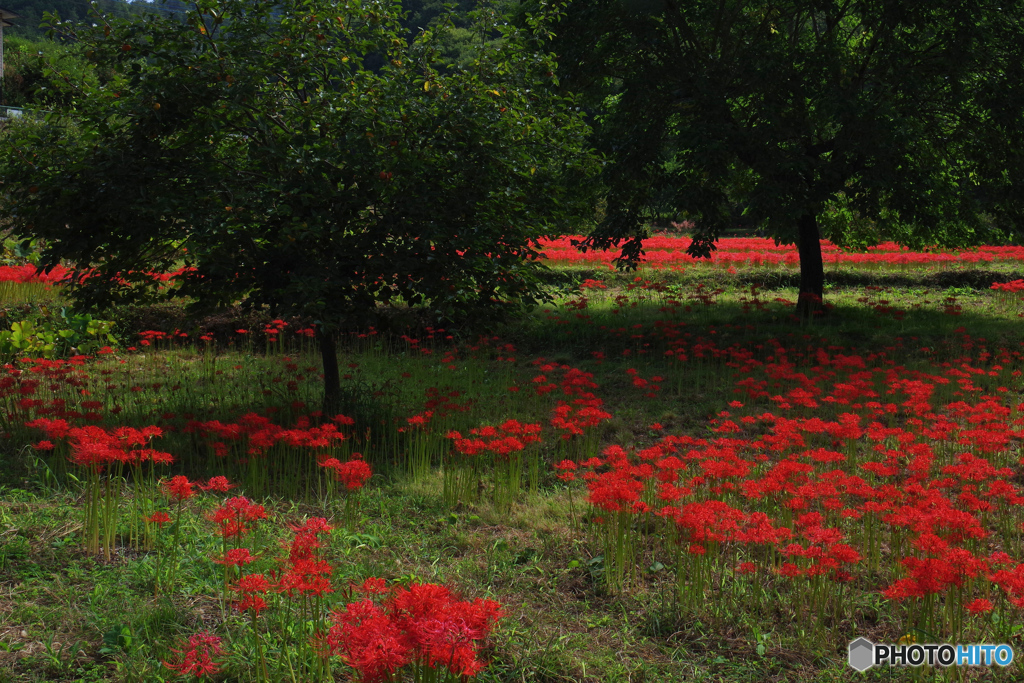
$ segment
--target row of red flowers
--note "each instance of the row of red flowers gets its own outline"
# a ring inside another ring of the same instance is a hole
[[[685,252],[691,241],[688,237],[654,236],[644,241],[645,254],[642,260],[647,265],[654,268],[707,263],[729,265],[782,265],[795,266],[799,264],[799,256],[795,245],[780,245],[767,238],[723,238],[718,241],[710,259],[694,259]],[[926,251],[914,251],[890,242],[871,247],[864,251],[844,250],[823,239],[822,244],[823,258],[826,265],[944,266],[998,262],[1024,262],[1024,246],[984,246],[964,250],[930,249]],[[566,236],[559,238],[542,240],[540,246],[545,258],[551,262],[606,264],[610,265],[618,253],[615,249],[607,251],[591,250],[581,254],[571,243],[575,240],[581,240],[581,236]]]
[[[821,243],[825,264],[906,266],[911,265],[942,266],[999,262],[1024,262],[1024,246],[983,246],[960,250],[936,248],[915,251],[891,242],[885,242],[862,251],[845,250],[824,239]],[[656,235],[644,241],[644,262],[654,267],[706,263],[764,265],[798,265],[799,259],[795,245],[781,245],[768,238],[721,238],[710,260],[690,258],[686,253],[691,238]],[[557,262],[610,264],[618,254],[616,250],[579,252],[571,243],[583,237],[569,235],[558,238],[540,240],[539,246],[547,260]],[[57,265],[48,273],[38,273],[35,265],[0,266],[0,282],[36,282],[59,283],[72,274],[69,269]],[[179,271],[151,275],[162,282],[172,280],[184,271]]]

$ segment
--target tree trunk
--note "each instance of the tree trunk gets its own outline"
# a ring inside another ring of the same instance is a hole
[[[338,413],[340,408],[341,396],[340,376],[338,363],[336,342],[333,336],[324,332],[322,328],[317,326],[317,340],[321,353],[323,366],[324,390],[322,409],[324,417],[330,417]]]
[[[824,310],[823,303],[824,275],[820,233],[816,217],[814,213],[807,213],[798,218],[798,249],[800,265],[800,286],[798,304],[798,315],[805,320],[821,314]]]

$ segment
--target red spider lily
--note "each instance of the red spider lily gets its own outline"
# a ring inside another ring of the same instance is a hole
[[[989,612],[993,609],[993,603],[989,600],[982,598],[978,598],[968,603],[964,604],[964,609],[969,613],[973,615],[983,614]]]
[[[291,526],[290,528],[297,533],[306,532],[314,534],[329,533],[334,527],[328,523],[325,518],[318,517],[308,518],[306,522],[299,526]]]
[[[212,560],[216,563],[228,566],[235,566],[240,567],[252,562],[257,558],[252,556],[249,550],[245,548],[231,548],[222,557]]]
[[[309,426],[308,420],[301,422],[296,429],[286,429],[270,422],[269,418],[253,413],[247,413],[239,418],[235,423],[224,424],[216,420],[190,423],[188,431],[196,431],[208,437],[217,437],[217,441],[210,442],[216,456],[225,457],[229,451],[224,441],[239,442],[248,456],[263,454],[278,443],[283,443],[293,447],[326,448],[345,439],[335,424],[328,423],[315,427]],[[348,419],[339,415],[333,419],[342,424],[349,424]]]
[[[1024,280],[1019,279],[1010,282],[1002,283],[993,283],[990,288],[997,291],[1003,291],[1013,293],[1024,292]]]
[[[356,591],[366,595],[379,595],[387,593],[388,589],[385,580],[381,578],[369,577],[360,584],[355,585],[354,588]]]
[[[1016,548],[1024,494],[1016,480],[1024,410],[1015,394],[1020,380],[1022,352],[970,335],[961,327],[940,343],[896,338],[869,353],[838,346],[812,333],[782,333],[775,339],[747,339],[726,326],[693,328],[664,316],[654,327],[605,329],[612,346],[593,358],[612,357],[622,342],[632,357],[662,349],[677,383],[704,372],[703,381],[729,382],[736,395],[701,437],[667,437],[633,451],[614,449],[575,468],[560,462],[555,471],[562,479],[580,478],[605,498],[607,526],[660,506],[664,515],[638,524],[629,519],[621,528],[640,537],[668,523],[678,533],[679,551],[708,554],[687,558],[690,567],[740,568],[752,559],[763,577],[784,561],[792,577],[846,581],[866,557],[870,572],[854,585],[863,588],[885,575],[892,600],[911,601],[910,615],[932,602],[914,596],[938,596],[944,614],[970,613],[971,600],[981,594],[998,605],[1024,604],[1024,572],[1013,557],[992,550]],[[109,468],[160,458],[150,453],[139,432],[91,428],[109,399],[87,401],[81,386],[57,378],[68,367],[49,363],[0,371],[0,395],[17,415],[33,415],[32,423],[60,453],[76,454],[84,465]],[[315,416],[289,428],[271,424],[269,417],[252,415],[228,424],[210,423],[202,434],[217,455],[259,453],[273,446],[302,446],[338,442],[330,433],[309,433]],[[545,391],[561,399],[542,428],[565,438],[588,434],[583,410],[605,411],[592,378],[568,366],[542,360],[531,367]],[[450,433],[460,455],[511,455],[526,441],[496,425]],[[432,386],[425,408],[439,420],[470,399]],[[322,536],[302,532],[292,543],[294,558],[317,561]],[[656,284],[640,279],[627,286],[621,307],[659,293]],[[877,313],[892,308],[882,291],[867,293]],[[492,340],[484,340],[470,353],[507,354]],[[46,391],[49,383],[73,390],[64,398],[49,400]],[[786,250],[764,251],[762,262],[786,259]],[[755,257],[738,252],[722,254],[724,264]],[[710,289],[692,293],[695,303],[714,300]],[[141,391],[156,391],[151,381],[135,380]],[[802,588],[790,594],[784,586],[779,595],[808,595]],[[589,441],[576,460],[591,456]],[[881,249],[872,256],[900,257]],[[942,312],[941,296],[933,305]]]
[[[576,477],[575,472],[578,466],[575,461],[569,460],[564,460],[555,464],[554,468],[559,471],[558,478],[564,481],[574,481]]]
[[[425,412],[405,419],[410,426],[418,427],[422,427],[429,423],[433,415],[433,411],[425,411]]]
[[[186,476],[178,475],[167,481],[163,482],[163,486],[168,496],[175,501],[180,502],[190,498],[195,495],[194,487],[197,485],[193,482],[190,482]]]
[[[562,440],[568,440],[577,435],[583,435],[586,429],[597,426],[604,421],[612,419],[612,415],[598,407],[589,405],[579,408],[575,408],[569,404],[561,402],[552,410],[550,423],[555,429],[560,431]]]
[[[630,368],[625,372],[631,376],[633,385],[638,388],[647,390],[646,397],[654,397],[660,389],[660,383],[664,379],[659,376],[652,376],[649,380],[641,377],[636,369]]]
[[[264,596],[272,587],[271,582],[262,574],[249,574],[241,577],[235,584],[231,586],[231,590],[239,594],[239,599],[234,605],[236,610],[240,612],[252,611],[256,619],[267,606]]]
[[[329,458],[319,463],[319,466],[332,470],[336,480],[342,482],[348,490],[357,490],[363,487],[372,476],[372,470],[369,464],[362,460],[360,454],[355,453],[352,460],[343,463],[335,458]]]
[[[199,483],[195,484],[201,489],[205,491],[212,491],[225,493],[236,486],[235,484],[231,484],[226,477],[219,475],[210,478],[206,484]]]
[[[371,683],[391,681],[397,672],[412,661],[412,650],[409,639],[381,608],[368,599],[348,605],[332,614],[334,624],[323,639],[325,647],[330,654],[340,653],[346,663],[356,669],[362,682]]]
[[[318,557],[318,550],[321,546],[319,535],[329,533],[333,528],[324,518],[310,518],[303,525],[291,527],[296,534],[289,546],[289,554],[285,562],[286,567],[279,577],[276,587],[277,591],[291,597],[298,595],[313,595],[320,596],[333,591],[330,580],[333,569],[331,565]]]
[[[252,524],[267,517],[264,507],[253,503],[243,496],[238,496],[223,501],[225,502],[207,517],[218,525],[220,534],[225,538],[239,538],[252,530]]]
[[[592,505],[607,511],[620,511],[632,508],[633,504],[637,502],[644,487],[644,483],[620,471],[612,471],[601,474],[595,481],[588,482],[589,494],[588,500]]]
[[[451,390],[443,391],[436,387],[428,387],[425,392],[427,399],[424,405],[425,410],[429,412],[432,418],[445,418],[453,414],[466,412],[472,409],[475,402],[473,399],[468,399],[462,403],[455,401],[464,394],[458,390]]]
[[[187,648],[171,651],[180,655],[180,660],[172,663],[164,660],[163,664],[180,676],[190,675],[199,676],[213,675],[219,673],[221,665],[214,661],[214,657],[223,657],[226,653],[220,645],[222,639],[205,631],[189,637]]]
[[[326,561],[309,557],[300,557],[290,560],[290,566],[280,575],[276,587],[277,592],[284,594],[290,597],[309,595],[321,596],[334,591],[329,578],[333,571],[333,567]]]
[[[243,595],[234,605],[235,609],[240,612],[252,611],[254,618],[258,618],[260,613],[267,608],[267,602],[261,595]]]
[[[268,592],[272,586],[266,577],[262,574],[248,574],[241,577],[232,588],[237,592],[244,594],[264,594]]]
[[[158,524],[158,527],[162,529],[164,524],[171,521],[171,517],[166,512],[158,511],[146,518],[147,522]]]
[[[494,601],[478,599],[471,603],[458,600],[444,587],[431,584],[412,584],[406,589],[399,588],[388,603],[395,620],[409,637],[412,645],[431,668],[445,667],[454,675],[471,677],[483,669],[483,664],[478,658],[479,642],[487,637],[493,625],[503,614],[501,606]]]

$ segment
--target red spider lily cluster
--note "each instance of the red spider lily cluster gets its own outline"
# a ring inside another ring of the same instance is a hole
[[[168,345],[176,340],[183,340],[189,337],[188,333],[176,329],[170,332],[166,332],[157,330],[147,330],[139,333],[139,346],[147,347],[159,342],[166,342]]]
[[[196,432],[206,438],[215,455],[223,458],[233,451],[241,458],[257,457],[263,455],[277,444],[283,444],[295,448],[328,449],[345,438],[334,423],[327,422],[319,426],[310,426],[309,419],[303,419],[291,430],[272,423],[268,417],[248,412],[235,422],[225,424],[217,420],[205,422],[191,421],[184,427],[186,432]],[[337,416],[334,421],[344,424],[349,419],[343,416]]]
[[[492,628],[503,613],[499,603],[489,600],[462,601],[444,586],[432,584],[394,585],[390,590],[383,579],[369,577],[354,589],[367,597],[352,603],[352,585],[337,590],[332,578],[335,568],[323,554],[326,538],[335,527],[325,518],[312,517],[299,524],[287,525],[292,536],[281,544],[283,553],[255,552],[239,544],[254,523],[267,517],[264,507],[239,496],[226,500],[206,517],[215,523],[221,537],[233,546],[211,560],[235,576],[224,593],[237,612],[251,616],[252,634],[263,675],[267,677],[261,630],[276,628],[278,622],[259,619],[263,613],[274,609],[283,617],[293,618],[305,634],[295,642],[298,668],[311,678],[330,676],[314,662],[327,660],[336,655],[364,681],[398,680],[401,671],[409,671],[415,680],[466,680],[486,668],[481,653]],[[221,671],[217,659],[224,656],[219,637],[204,632],[191,637],[187,646],[172,651],[180,656],[164,664],[180,675],[208,676]],[[166,485],[173,491],[190,491],[201,486],[182,477],[170,480]],[[276,571],[249,571],[258,564],[265,564],[264,555],[276,555]],[[304,631],[312,623],[314,631]]]
[[[1024,280],[1020,279],[1002,283],[992,283],[991,289],[1001,293],[1003,305],[1011,305],[1015,304],[1019,305],[1021,301],[1020,295],[1024,292]],[[1018,312],[1018,317],[1024,317],[1024,311]]]
[[[261,612],[267,608],[267,603],[264,596],[272,589],[273,585],[264,574],[248,574],[241,577],[231,589],[237,594],[237,599],[234,604],[235,609],[240,612],[251,612],[256,619]]]
[[[288,547],[288,554],[276,585],[276,590],[290,597],[311,596],[321,597],[333,591],[330,580],[333,569],[327,561],[321,558],[319,550],[322,546],[320,535],[329,534],[333,527],[323,518],[311,518],[305,524],[293,528],[294,536]]]
[[[372,476],[372,470],[369,464],[364,461],[359,453],[355,453],[350,461],[342,462],[335,458],[328,458],[320,461],[319,465],[333,472],[335,480],[341,482],[348,491],[357,490],[363,487]]]
[[[822,243],[823,258],[826,264],[942,267],[960,264],[982,264],[1001,261],[1008,262],[1024,262],[1024,248],[1015,246],[984,246],[966,250],[930,249],[926,251],[915,251],[888,241],[861,252],[845,251],[824,239]],[[778,245],[769,238],[720,238],[710,260],[713,264],[734,265],[778,265],[797,266],[799,259],[795,245]],[[686,254],[691,238],[654,235],[644,241],[644,264],[654,268],[677,267],[707,262],[707,259],[695,259]],[[617,253],[613,250],[580,252],[571,244],[582,237],[569,235],[558,238],[541,240],[539,244],[545,258],[552,262],[571,263],[598,263],[610,266]],[[59,265],[48,273],[37,273],[34,265],[0,266],[0,282],[38,282],[61,283],[71,272]],[[178,277],[183,271],[151,275],[156,280],[167,281]]]
[[[35,283],[48,283],[59,284],[68,280],[71,276],[73,271],[60,265],[55,266],[47,272],[39,272],[35,265],[28,264],[13,266],[0,266],[0,282]],[[177,270],[164,273],[148,272],[147,275],[153,280],[159,282],[166,282],[177,278],[192,269],[183,268]]]
[[[220,535],[224,539],[233,541],[236,546],[246,534],[252,531],[253,525],[260,520],[266,519],[267,515],[264,506],[252,502],[244,496],[237,496],[226,500],[208,516],[209,520],[216,524]]]
[[[179,551],[183,522],[194,510],[208,507],[208,494],[228,494],[239,485],[251,491],[245,473],[278,467],[294,476],[297,469],[286,458],[302,463],[307,472],[323,472],[350,494],[359,490],[373,474],[370,464],[349,449],[350,442],[341,431],[355,422],[342,414],[328,419],[316,413],[300,414],[286,427],[267,414],[246,413],[237,418],[196,420],[194,414],[169,412],[156,401],[151,414],[133,414],[136,423],[155,422],[143,428],[106,426],[119,418],[120,394],[173,398],[178,387],[160,376],[146,381],[115,365],[101,368],[79,359],[68,361],[27,361],[3,368],[0,387],[0,429],[36,438],[38,453],[93,472],[101,482],[122,467],[141,468],[143,493],[129,498],[151,506],[159,491],[168,510],[141,509],[134,517],[152,531],[157,552],[155,594],[173,595],[180,573]],[[249,537],[256,524],[268,517],[265,508],[244,496],[223,497],[207,516],[224,549],[208,558],[225,572],[225,598],[238,612],[252,616],[255,649],[264,668],[262,635],[280,621],[295,618],[303,630],[323,621],[331,606],[340,604],[332,578],[334,568],[322,552],[333,523],[315,517],[295,527],[276,568],[267,568],[275,553],[255,546],[265,534]],[[394,590],[391,617],[402,631],[406,652],[403,667],[421,671],[435,667],[457,681],[479,672],[485,666],[479,652],[501,610],[490,601],[462,602],[440,587],[417,613],[420,586]],[[183,439],[209,453],[211,467],[232,473],[198,480],[179,474],[156,481],[151,464],[174,464],[175,458],[151,444],[174,433],[179,444]],[[215,676],[224,654],[217,637],[203,632],[190,639],[165,665],[182,676]],[[433,388],[427,393],[427,413],[439,424],[470,411],[475,401],[456,390]],[[494,429],[525,446],[538,442],[542,425],[511,420]],[[303,672],[323,671],[310,663],[309,631],[285,645],[301,652],[295,664]],[[480,347],[512,361],[510,345],[500,351],[483,343]],[[110,480],[104,491],[122,493],[126,482]],[[125,506],[112,498],[94,508],[113,509]],[[282,616],[272,624],[262,618],[268,611]],[[482,428],[479,436],[493,442],[491,430]],[[285,367],[296,377],[297,364],[288,362]],[[449,353],[440,361],[456,362],[456,354]],[[117,525],[109,525],[111,542]],[[507,440],[498,450],[515,445]],[[167,341],[151,334],[152,342]]]
[[[453,389],[443,391],[437,387],[428,387],[425,392],[427,400],[424,405],[425,414],[429,413],[431,418],[443,419],[461,413],[469,412],[477,401],[469,397],[461,403],[457,399],[464,397],[464,392]],[[441,362],[447,363],[446,359]]]
[[[410,670],[417,681],[428,671],[434,672],[433,680],[464,680],[480,672],[486,666],[479,654],[493,626],[503,613],[498,602],[478,599],[471,602],[459,600],[445,587],[433,584],[414,584],[388,589],[385,581],[374,577],[365,580],[354,590],[368,597],[351,603],[347,597],[341,607],[332,608],[329,628],[326,623],[314,636],[318,646],[315,656],[326,659],[339,654],[345,665],[355,670],[361,681],[395,681],[401,670]],[[310,518],[300,525],[290,527],[293,537],[283,545],[286,553],[280,560],[280,569],[271,573],[243,573],[229,586],[237,612],[250,614],[254,620],[271,607],[271,599],[290,601],[295,605],[286,610],[299,609],[299,623],[320,623],[332,594],[351,596],[352,586],[337,592],[331,579],[334,568],[321,554],[325,538],[334,528],[325,518]],[[242,567],[256,560],[247,549],[235,549],[216,562]],[[383,604],[376,604],[370,597],[383,598]]]
[[[1019,539],[1024,493],[1015,478],[1022,460],[1016,444],[1024,438],[1024,404],[1015,403],[1010,386],[1019,386],[1021,352],[990,347],[963,334],[959,352],[920,370],[902,365],[884,350],[867,356],[810,341],[804,348],[772,339],[752,349],[737,345],[724,347],[665,325],[658,331],[674,356],[711,358],[734,377],[735,392],[743,398],[711,420],[713,437],[666,435],[651,446],[634,452],[613,446],[584,461],[563,461],[554,466],[561,480],[585,480],[594,519],[607,529],[605,561],[633,561],[629,544],[638,529],[660,529],[667,525],[679,556],[680,591],[698,605],[722,574],[774,576],[790,582],[804,582],[788,593],[811,608],[830,584],[836,592],[860,573],[898,567],[891,582],[877,587],[887,599],[911,602],[915,618],[940,620],[948,629],[990,603],[1007,610],[1024,608],[1024,564],[1004,551]],[[618,581],[629,577],[629,568],[621,568]],[[944,613],[935,600],[949,601]]]
[[[493,473],[494,501],[498,507],[507,508],[521,494],[524,469],[528,474],[530,490],[536,490],[540,470],[539,455],[535,449],[528,449],[528,445],[539,443],[542,425],[538,423],[524,423],[511,419],[498,426],[484,426],[470,429],[470,437],[464,438],[459,431],[451,430],[445,435],[453,443],[454,453],[449,456],[444,465],[445,485],[445,501],[451,505],[460,500],[468,501],[474,499],[480,487],[479,475],[485,463],[480,456],[484,456]]]
[[[560,388],[562,397],[556,400],[556,405],[552,408],[549,423],[556,431],[562,441],[569,442],[578,437],[583,437],[603,422],[611,419],[612,415],[603,409],[604,401],[593,392],[598,386],[593,380],[593,374],[567,365],[548,362],[542,357],[531,362],[542,373],[532,378],[536,395],[541,396]],[[549,380],[548,375],[561,374],[559,383]]]
[[[9,367],[0,387],[0,397],[15,398],[14,410],[7,413],[7,420],[25,420],[20,427],[47,437],[34,445],[37,451],[48,456],[52,468],[59,472],[72,465],[89,471],[83,530],[85,547],[93,553],[103,549],[108,556],[114,551],[119,505],[115,503],[125,482],[122,472],[130,469],[133,487],[131,524],[147,524],[132,532],[132,545],[153,546],[152,530],[171,521],[167,513],[138,508],[149,499],[144,490],[156,484],[152,466],[174,464],[175,458],[169,453],[151,447],[151,442],[174,430],[200,439],[212,455],[212,466],[232,472],[232,479],[243,479],[248,490],[260,492],[276,468],[302,474],[314,482],[321,472],[329,473],[330,481],[340,481],[346,491],[353,492],[361,488],[372,474],[372,468],[358,457],[339,459],[346,436],[338,429],[354,422],[341,414],[316,426],[308,416],[300,416],[292,428],[277,426],[268,417],[249,412],[233,422],[187,420],[183,423],[142,427],[107,427],[91,424],[76,427],[74,422],[102,420],[103,401],[79,400],[75,406],[65,399],[42,400],[34,398],[47,380],[51,390],[67,387],[88,397],[87,375],[80,362],[38,361],[25,370]],[[233,486],[224,475],[213,476],[207,483],[193,482],[180,474],[163,482],[163,491],[173,504],[179,504],[195,495],[197,489],[226,493]],[[244,533],[244,519],[240,516],[233,520],[221,519],[229,533]],[[350,495],[346,500],[346,508],[353,513],[355,502]],[[156,383],[147,388],[156,392],[163,384]]]
[[[14,266],[0,266],[0,282],[29,283],[60,283],[70,272],[62,266],[56,266],[49,272],[37,272],[37,268],[33,264]]]
[[[521,496],[524,477],[529,491],[537,491],[540,475],[540,451],[528,447],[542,442],[543,423],[527,423],[511,419],[497,426],[488,425],[471,428],[467,437],[460,430],[449,430],[445,435],[451,444],[453,452],[444,460],[445,500],[450,503],[473,500],[482,483],[478,476],[487,469],[492,471],[494,503],[505,509]],[[560,437],[557,442],[559,451],[577,453],[592,447],[596,426],[612,418],[611,414],[602,409],[603,401],[592,392],[599,387],[593,380],[593,375],[571,366],[547,361],[539,357],[531,363],[539,374],[533,376],[529,384],[535,397],[553,396],[555,402],[548,423]],[[520,385],[512,385],[513,393],[519,394]]]
[[[779,245],[767,238],[720,238],[710,259],[696,259],[685,253],[691,242],[690,238],[656,235],[644,240],[645,255],[641,258],[645,266],[655,269],[684,267],[707,263],[724,266],[799,266],[799,256],[795,245]],[[926,267],[939,268],[962,264],[982,264],[996,262],[1019,262],[1024,260],[1024,246],[985,246],[960,251],[937,249],[917,252],[890,242],[882,243],[863,252],[845,251],[824,239],[822,243],[823,260],[826,265],[905,267]],[[600,264],[614,269],[613,259],[619,255],[615,250],[579,252],[571,243],[583,239],[579,236],[565,236],[558,238],[540,240],[543,257],[552,262],[570,264]]]
[[[160,465],[169,465],[175,461],[171,454],[147,447],[151,440],[164,434],[159,427],[151,426],[140,429],[121,427],[110,430],[92,425],[73,427],[64,419],[39,418],[26,423],[26,427],[42,430],[47,439],[34,445],[37,450],[53,451],[55,447],[54,441],[65,441],[70,451],[69,460],[76,465],[101,471],[112,464],[137,465],[147,462]]]
[[[380,605],[369,597],[334,611],[332,618],[333,624],[322,640],[325,653],[340,656],[347,665],[354,668],[363,683],[374,683],[396,680],[403,669],[432,674],[428,680],[464,681],[485,669],[485,663],[480,657],[481,648],[503,611],[497,602],[478,598],[471,602],[459,600],[445,586],[414,583],[406,587],[395,587]],[[383,580],[369,579],[361,590],[370,595],[378,595],[385,590]]]
[[[39,451],[55,454],[58,472],[68,462],[86,470],[82,533],[84,547],[90,552],[97,553],[102,549],[109,560],[114,548],[119,512],[119,500],[126,467],[132,469],[136,495],[133,500],[131,543],[137,548],[143,540],[138,524],[146,512],[140,505],[142,488],[153,483],[152,465],[171,465],[174,461],[173,455],[149,447],[151,440],[163,436],[160,427],[151,426],[140,429],[125,427],[106,429],[96,425],[72,426],[66,420],[41,417],[24,424],[31,430],[41,430],[49,438],[33,445]],[[148,471],[143,471],[148,462]]]
[[[599,407],[591,405],[577,406],[561,402],[551,411],[550,425],[559,433],[559,438],[566,442],[577,436],[582,436],[586,434],[588,429],[595,427],[612,418],[611,414]]]
[[[164,662],[165,666],[180,676],[201,676],[214,675],[220,672],[220,664],[214,659],[223,657],[227,654],[221,646],[221,638],[206,631],[191,635],[186,646],[171,651],[179,655],[174,662]]]
[[[484,426],[470,430],[471,437],[465,438],[457,431],[451,431],[446,436],[452,440],[457,453],[467,456],[475,456],[485,452],[501,458],[509,458],[511,454],[523,451],[528,444],[540,442],[541,424],[525,424],[511,419],[497,426]]]
[[[1024,292],[1024,278],[1004,283],[993,283],[991,287],[992,290],[1012,293],[1017,293]]]
[[[263,331],[267,338],[268,342],[272,343],[276,343],[279,337],[288,326],[287,322],[283,320],[275,319],[271,323],[264,325]]]
[[[639,371],[633,368],[628,368],[626,371],[630,377],[633,385],[634,386],[645,391],[645,396],[652,398],[655,397],[660,389],[660,383],[664,381],[664,378],[656,375],[646,379],[639,375]]]

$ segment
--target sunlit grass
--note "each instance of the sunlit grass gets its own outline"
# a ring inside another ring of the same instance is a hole
[[[59,301],[61,296],[61,287],[50,283],[36,282],[17,282],[0,280],[0,308],[19,305],[30,304],[44,305]]]

